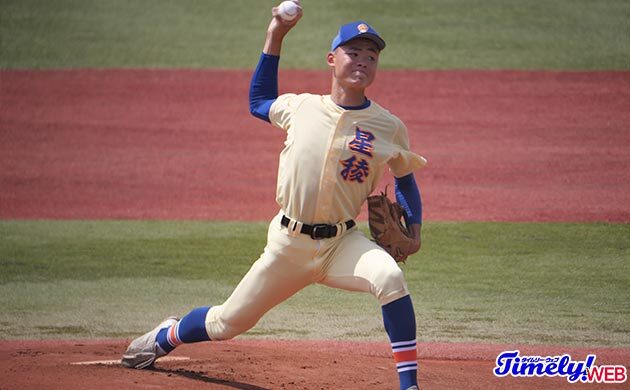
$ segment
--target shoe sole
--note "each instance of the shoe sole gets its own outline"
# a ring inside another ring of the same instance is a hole
[[[156,359],[155,354],[151,353],[140,353],[135,355],[123,355],[121,362],[123,366],[128,368],[143,369],[148,367],[152,365]]]

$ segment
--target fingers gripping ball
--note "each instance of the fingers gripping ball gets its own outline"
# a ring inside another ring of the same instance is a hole
[[[282,2],[278,7],[278,14],[283,20],[287,21],[291,21],[297,17],[299,10],[299,6],[296,2],[287,0]]]

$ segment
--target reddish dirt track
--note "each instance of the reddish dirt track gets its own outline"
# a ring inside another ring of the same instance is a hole
[[[68,71],[2,71],[0,105],[0,219],[115,219],[120,218],[253,220],[268,220],[278,211],[274,200],[277,156],[282,147],[283,133],[250,116],[246,105],[250,71],[98,70]],[[436,72],[398,71],[380,73],[370,96],[408,123],[413,148],[428,158],[429,166],[417,174],[423,193],[427,220],[557,221],[630,222],[630,72],[542,72],[482,71]],[[329,84],[327,72],[281,72],[281,90],[325,93]]]
[[[191,360],[158,362],[155,370],[145,371],[125,369],[118,365],[75,365],[79,363],[120,359],[120,350],[125,348],[125,341],[111,341],[77,340],[73,341],[0,341],[0,371],[3,379],[0,390],[9,384],[11,389],[33,388],[60,389],[152,389],[156,388],[219,389],[397,389],[397,378],[387,344],[383,343],[249,340],[187,345],[181,347],[171,355]],[[419,345],[419,358],[421,367],[422,389],[477,389],[481,390],[496,389],[616,389],[628,384],[569,384],[565,378],[496,378],[492,373],[495,358],[500,352],[519,348],[513,345],[493,345],[429,343]],[[521,355],[557,356],[568,352],[574,360],[584,360],[587,354],[597,354],[596,365],[614,364],[630,366],[630,354],[629,350],[577,349],[543,346],[520,346]]]

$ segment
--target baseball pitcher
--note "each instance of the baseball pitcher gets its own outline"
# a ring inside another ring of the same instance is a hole
[[[400,119],[365,96],[375,77],[379,58],[385,47],[385,41],[367,22],[359,21],[341,25],[325,58],[332,74],[330,95],[298,94],[290,93],[278,96],[277,76],[283,38],[302,18],[302,9],[298,6],[298,14],[291,21],[283,19],[275,7],[272,12],[274,16],[269,25],[263,50],[251,81],[249,101],[252,114],[286,133],[285,146],[280,155],[276,199],[280,209],[269,225],[267,243],[262,254],[223,304],[194,309],[182,318],[169,317],[151,331],[133,341],[123,355],[122,365],[133,368],[145,368],[183,343],[227,340],[251,329],[265,313],[308,285],[315,283],[351,291],[361,291],[372,294],[381,305],[385,329],[390,339],[401,390],[418,389],[417,374],[416,326],[414,311],[403,273],[397,263],[420,249],[422,212],[421,197],[412,172],[426,164],[426,159],[410,151],[407,129]],[[403,208],[412,244],[392,255],[358,231],[354,220],[368,197],[376,188],[386,168],[395,176],[396,198]]]

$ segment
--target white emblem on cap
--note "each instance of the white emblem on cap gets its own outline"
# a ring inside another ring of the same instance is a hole
[[[357,27],[357,28],[360,33],[364,33],[368,31],[369,29],[369,27],[365,24],[359,24]]]

